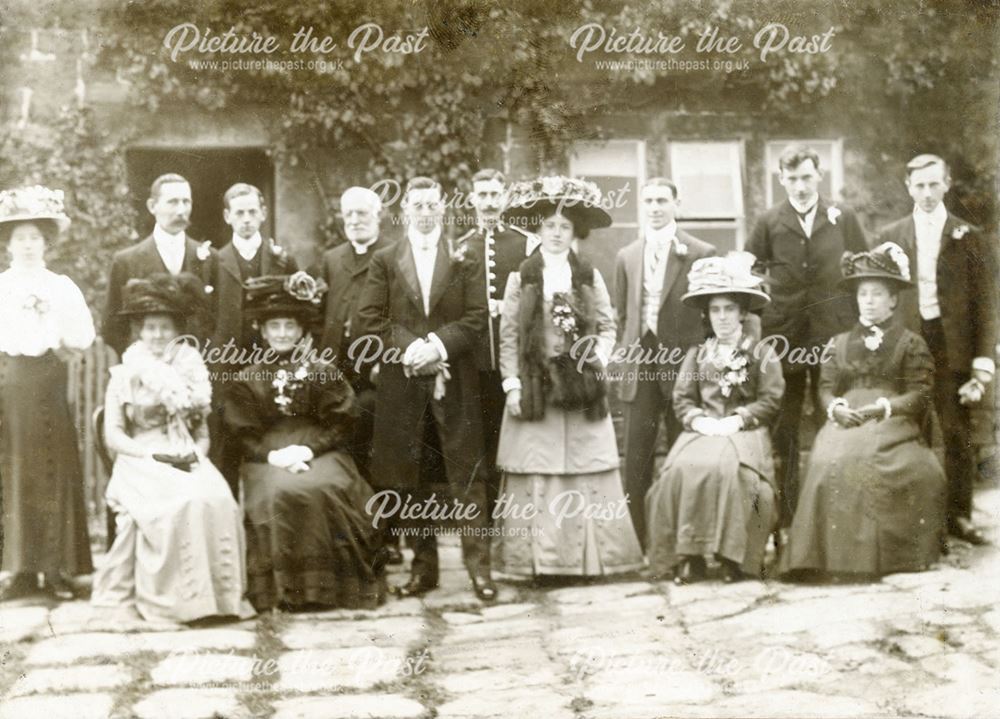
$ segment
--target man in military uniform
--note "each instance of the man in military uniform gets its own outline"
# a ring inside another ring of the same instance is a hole
[[[491,514],[499,492],[500,477],[496,465],[498,442],[505,404],[505,395],[499,370],[499,325],[507,279],[512,272],[517,272],[522,261],[538,247],[538,241],[535,236],[518,229],[503,225],[499,219],[505,203],[505,177],[498,169],[480,169],[473,177],[470,201],[476,213],[476,227],[459,237],[458,243],[466,243],[484,262],[486,277],[486,298],[489,309],[488,332],[482,335],[476,354],[480,385],[487,480],[487,504]]]

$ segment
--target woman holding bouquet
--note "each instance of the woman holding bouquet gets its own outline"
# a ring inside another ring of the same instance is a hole
[[[132,603],[146,620],[188,622],[208,616],[253,614],[243,597],[245,589],[244,540],[241,511],[221,474],[207,459],[208,443],[207,416],[210,410],[211,388],[208,372],[197,349],[178,339],[187,320],[200,316],[204,299],[202,284],[192,275],[160,275],[131,280],[125,287],[122,315],[130,319],[134,341],[122,355],[122,364],[112,368],[105,401],[105,442],[116,458],[105,497],[116,514],[116,537],[103,565],[95,575],[92,602],[96,606],[118,606]]]
[[[606,381],[602,376],[615,340],[615,326],[608,292],[600,273],[574,250],[575,241],[585,239],[592,229],[610,226],[611,218],[600,206],[600,191],[595,184],[571,178],[552,177],[513,186],[505,221],[526,228],[537,227],[541,242],[540,251],[529,258],[508,279],[501,322],[500,367],[507,399],[496,462],[504,473],[498,508],[499,538],[494,545],[495,566],[508,573],[534,577],[541,575],[596,576],[641,569],[642,556],[622,489],[616,440],[608,408]]]
[[[74,425],[67,399],[67,359],[90,346],[95,337],[93,320],[80,289],[67,277],[47,270],[44,258],[45,249],[71,224],[63,209],[63,193],[37,186],[0,192],[0,241],[10,253],[10,268],[0,274],[0,477],[2,481],[2,569],[10,574],[0,582],[0,600],[14,599],[36,591],[38,573],[45,573],[45,589],[57,599],[72,599],[75,593],[69,577],[92,571],[84,501],[83,478]]]
[[[706,554],[719,560],[724,581],[730,582],[761,573],[766,543],[777,521],[775,476],[768,425],[777,414],[785,386],[779,362],[769,348],[756,343],[757,338],[743,327],[749,311],[762,308],[770,299],[760,288],[761,279],[750,273],[755,257],[747,252],[735,252],[723,257],[701,258],[694,263],[688,275],[688,291],[681,300],[687,305],[701,308],[711,330],[709,339],[689,350],[681,366],[673,392],[673,409],[684,428],[665,460],[658,479],[646,495],[647,524],[650,535],[650,567],[657,576],[672,572],[676,584],[684,584],[704,578]]]
[[[373,492],[360,475],[350,454],[357,405],[350,385],[335,365],[315,359],[308,330],[319,316],[325,285],[302,271],[289,276],[266,276],[250,280],[245,286],[247,312],[256,322],[271,357],[242,371],[226,396],[225,419],[243,449],[242,473],[247,518],[249,598],[258,611],[278,606],[292,608],[317,605],[357,608],[375,608],[385,597],[376,534],[365,507]]]

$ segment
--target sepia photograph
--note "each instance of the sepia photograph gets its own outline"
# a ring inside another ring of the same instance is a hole
[[[555,719],[986,719],[1000,715],[1000,381],[1000,0],[142,0],[0,0],[0,719],[466,719],[545,716]]]

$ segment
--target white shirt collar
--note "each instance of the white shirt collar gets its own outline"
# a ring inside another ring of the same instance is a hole
[[[559,253],[551,253],[544,249],[544,247],[540,247],[539,251],[542,256],[545,267],[553,269],[561,268],[564,266],[568,266],[569,250]]]
[[[183,245],[185,239],[185,235],[184,231],[174,234],[169,233],[164,230],[158,225],[154,225],[153,234],[154,241],[159,245],[166,245],[175,247],[178,243]]]
[[[654,245],[664,245],[674,240],[676,236],[677,226],[675,221],[672,221],[659,229],[645,228],[644,232],[644,236],[647,242]]]
[[[802,213],[806,212],[807,207],[810,214],[817,210],[819,198],[818,194],[812,198],[803,206],[798,204],[793,198],[789,197],[788,200],[791,205],[797,212]]]
[[[415,249],[420,250],[427,248],[435,248],[439,241],[441,233],[441,226],[434,227],[430,233],[426,234],[421,233],[412,225],[408,227],[408,239]]]
[[[359,255],[367,254],[368,250],[379,240],[377,236],[370,240],[367,244],[363,244],[357,243],[352,240],[348,240],[352,246],[355,253]]]
[[[262,238],[259,231],[249,239],[245,239],[235,233],[232,235],[232,242],[238,253],[242,256],[244,260],[250,261],[255,257],[262,244]]]
[[[922,220],[926,222],[928,219],[939,224],[943,224],[947,219],[947,210],[943,202],[940,202],[932,212],[928,213],[923,210],[918,205],[914,205],[914,217],[918,222]]]

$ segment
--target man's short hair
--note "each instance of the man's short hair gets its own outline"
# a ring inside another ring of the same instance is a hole
[[[345,201],[352,197],[362,198],[372,206],[373,211],[377,214],[382,210],[382,199],[377,193],[368,188],[360,186],[352,186],[343,192],[340,199],[341,208]]]
[[[236,183],[227,190],[224,195],[224,205],[226,209],[230,209],[230,202],[237,197],[253,194],[257,195],[260,205],[262,209],[266,207],[265,199],[261,191],[255,186],[245,183]]]
[[[908,179],[914,171],[921,170],[936,164],[942,166],[944,173],[944,178],[946,181],[950,180],[950,168],[942,157],[932,154],[920,154],[909,161],[906,166],[906,178]]]
[[[150,189],[150,199],[157,201],[161,189],[164,184],[177,183],[182,183],[190,185],[187,179],[180,175],[175,173],[166,173],[156,178],[153,182]]]
[[[654,177],[646,180],[643,184],[640,190],[640,195],[642,189],[653,186],[666,187],[670,189],[674,200],[678,199],[678,190],[676,184],[670,179],[663,177]]]
[[[781,154],[779,158],[779,170],[793,169],[805,162],[811,160],[816,170],[820,170],[820,162],[819,155],[811,148],[801,144],[794,144],[787,147]]]
[[[404,203],[412,190],[436,189],[441,193],[442,188],[441,184],[434,179],[424,176],[415,176],[408,181],[403,198]]]
[[[472,183],[495,180],[499,182],[503,185],[506,181],[504,174],[498,170],[491,168],[483,168],[476,172],[472,177]]]

